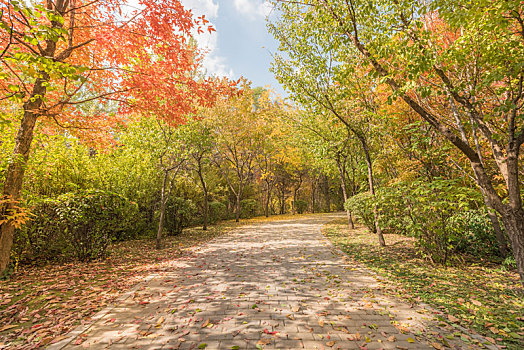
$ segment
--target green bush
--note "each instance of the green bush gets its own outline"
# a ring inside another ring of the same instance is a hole
[[[402,186],[395,185],[381,188],[377,192],[374,200],[377,210],[379,220],[379,224],[384,233],[396,233],[401,234],[414,235],[414,233],[406,231],[406,227],[409,223],[409,218],[406,214],[405,209],[408,205],[405,195],[407,189]]]
[[[197,213],[197,209],[195,204],[191,200],[178,197],[173,197],[168,200],[166,205],[165,220],[165,227],[169,234],[176,235],[181,233],[184,228],[189,226]]]
[[[243,199],[245,200],[241,200],[240,205],[241,210],[240,213],[240,217],[246,219],[246,218],[250,218],[256,216],[257,208],[257,201],[253,199]]]
[[[295,203],[295,209],[298,214],[302,214],[305,213],[308,207],[308,202],[303,200],[296,200]]]
[[[471,254],[475,256],[490,257],[500,255],[496,236],[491,222],[485,210],[468,210],[456,213],[448,219],[448,223],[454,233],[454,243],[457,252]]]
[[[140,227],[137,223],[138,211],[137,206],[118,194],[95,190],[90,190],[77,193],[70,193],[60,196],[56,199],[40,199],[30,203],[31,213],[31,220],[16,233],[14,249],[15,259],[24,263],[54,260],[73,256],[83,261],[103,257],[106,252],[107,247],[112,241],[132,238],[137,234]]]
[[[402,182],[380,189],[373,198],[368,192],[359,194],[347,200],[345,207],[351,211],[359,221],[373,231],[374,227],[373,205],[377,208],[379,223],[383,229],[417,238],[417,245],[422,255],[434,262],[445,264],[451,259],[458,258],[460,253],[469,253],[477,255],[491,255],[496,254],[496,239],[489,221],[485,213],[470,209],[479,205],[480,199],[477,192],[470,188],[464,187],[456,181],[436,178],[433,182],[420,181]]]
[[[113,241],[127,237],[135,230],[133,219],[138,212],[137,206],[118,194],[97,190],[89,190],[84,192],[74,194],[70,193],[59,197],[60,204],[57,208],[57,215],[64,233],[69,241],[74,254],[78,259],[83,261],[103,257],[109,244]]]
[[[208,220],[209,224],[214,224],[221,220],[223,220],[227,218],[227,210],[226,205],[220,202],[216,201],[209,203]]]
[[[374,220],[373,205],[373,196],[368,192],[363,192],[349,198],[344,205],[345,209],[350,211],[354,215],[358,222],[359,222],[368,228],[372,232],[376,231]]]
[[[20,229],[15,232],[14,242],[12,252],[14,261],[22,263],[35,263],[56,260],[63,256],[68,249],[68,242],[62,231],[57,212],[60,202],[53,199],[40,199],[29,204],[30,212],[30,220]]]

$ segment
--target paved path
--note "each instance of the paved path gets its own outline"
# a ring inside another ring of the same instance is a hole
[[[382,296],[377,289],[378,282],[366,269],[348,263],[343,254],[334,248],[320,233],[321,224],[337,215],[325,215],[290,221],[278,221],[246,226],[229,235],[224,236],[196,249],[188,256],[174,261],[166,270],[123,297],[115,307],[107,310],[93,323],[52,348],[136,349],[362,349],[434,349],[426,339],[427,334],[438,337],[441,330],[434,328],[429,311]],[[468,348],[464,344],[450,343],[451,347]],[[479,344],[470,347],[481,348]]]

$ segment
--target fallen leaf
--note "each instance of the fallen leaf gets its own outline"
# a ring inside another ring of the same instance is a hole
[[[482,306],[482,303],[474,299],[471,299],[471,301],[474,305],[478,306]]]
[[[335,341],[330,341],[326,343],[327,346],[332,347],[335,345]]]
[[[439,350],[443,350],[444,348],[442,344],[436,342],[432,342],[431,344],[435,349]]]
[[[448,315],[448,320],[451,322],[455,322],[453,323],[459,322],[459,319],[452,315]]]
[[[358,333],[354,334],[350,334],[347,338],[348,340],[353,341],[357,341],[361,339],[361,335]]]
[[[18,325],[9,325],[5,326],[1,328],[0,327],[0,332],[10,329],[18,327]]]
[[[485,337],[485,339],[494,344],[497,343],[494,341],[496,340],[490,337]]]
[[[269,338],[264,338],[260,339],[257,343],[257,345],[267,345],[271,343],[271,339]]]

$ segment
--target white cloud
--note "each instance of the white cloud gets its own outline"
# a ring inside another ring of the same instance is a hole
[[[197,42],[199,48],[207,52],[202,63],[204,68],[209,75],[225,76],[232,79],[234,76],[233,70],[227,65],[226,58],[218,55],[218,32],[209,33],[204,27],[204,33],[198,34],[196,30],[193,31],[193,35]],[[209,20],[211,25],[213,25],[213,19],[217,19],[219,7],[217,0],[181,0],[182,5],[186,8],[191,10],[196,17],[203,15]]]
[[[240,13],[244,15],[248,16],[249,19],[253,20],[259,18],[265,18],[271,12],[272,8],[268,1],[264,0],[234,0],[234,5],[236,10]]]
[[[212,0],[181,0],[182,5],[186,8],[190,8],[195,15],[199,16],[203,14],[209,19],[216,18],[218,14],[219,5]]]

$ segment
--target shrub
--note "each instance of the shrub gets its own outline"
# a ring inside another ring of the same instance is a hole
[[[240,213],[240,217],[245,219],[246,218],[250,218],[255,216],[256,215],[257,205],[257,201],[253,199],[245,199],[240,201],[240,209],[241,209]]]
[[[18,230],[16,232],[12,252],[14,261],[24,263],[48,261],[57,259],[67,251],[68,247],[68,242],[63,234],[57,213],[57,209],[60,203],[59,201],[52,199],[40,199],[29,203],[30,213],[30,220]]]
[[[406,213],[405,209],[408,204],[405,197],[406,188],[402,186],[394,185],[391,186],[380,188],[377,192],[375,196],[374,202],[376,206],[379,220],[379,224],[383,232],[413,235],[413,232],[407,232],[406,227],[409,223],[409,219]]]
[[[373,205],[377,208],[381,227],[398,233],[416,237],[418,246],[422,255],[434,262],[445,264],[449,259],[458,257],[458,253],[467,252],[475,254],[492,254],[497,247],[496,240],[487,217],[480,212],[471,210],[472,205],[479,202],[478,193],[470,188],[461,186],[457,181],[436,178],[431,182],[419,181],[403,182],[380,189],[374,198],[368,193],[361,193],[349,199],[346,203],[346,208],[352,211],[359,221],[373,231],[374,227]]]
[[[74,194],[70,193],[59,197],[60,204],[57,209],[59,221],[76,257],[83,261],[103,257],[107,247],[112,241],[126,237],[134,229],[133,220],[134,214],[138,213],[137,206],[131,203],[125,198],[114,193],[97,190],[90,190]]]
[[[96,190],[89,190],[84,192],[64,194],[56,199],[38,199],[29,204],[33,219],[16,232],[14,250],[16,261],[29,262],[48,260],[54,260],[72,255],[79,259],[84,261],[104,256],[108,245],[115,240],[127,239],[135,236],[138,228],[136,218],[138,214],[137,206],[118,194]]]
[[[302,214],[307,211],[308,206],[308,202],[303,200],[296,200],[295,203],[295,209],[298,214]]]
[[[210,224],[214,224],[221,220],[226,219],[227,217],[227,210],[226,205],[220,202],[216,201],[215,202],[211,202],[207,205],[209,205],[208,217],[208,221]]]
[[[196,206],[191,200],[178,197],[173,197],[168,200],[166,205],[165,220],[165,227],[168,232],[173,235],[180,234],[184,228],[190,225],[197,212]]]
[[[376,232],[374,220],[373,205],[373,196],[368,192],[363,192],[349,198],[344,205],[345,209],[350,211],[360,223],[366,226],[371,232]]]
[[[454,238],[453,243],[456,247],[456,251],[471,254],[476,256],[491,257],[500,255],[496,236],[491,222],[485,210],[468,210],[456,213],[448,219],[448,223],[453,233]]]

